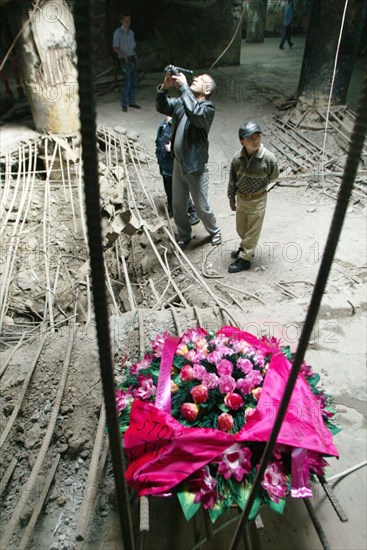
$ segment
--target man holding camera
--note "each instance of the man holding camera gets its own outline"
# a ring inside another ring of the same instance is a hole
[[[128,111],[128,105],[133,108],[140,109],[140,105],[136,103],[137,83],[137,59],[135,50],[136,48],[135,36],[133,31],[130,27],[131,23],[131,16],[126,12],[121,18],[122,26],[115,30],[113,37],[113,51],[118,55],[124,80],[123,85],[123,89],[121,95],[121,105],[123,113]]]
[[[221,244],[221,233],[209,201],[208,152],[208,135],[215,113],[215,106],[209,99],[215,88],[215,83],[211,76],[205,74],[195,77],[189,88],[186,77],[179,69],[168,65],[163,83],[157,87],[156,108],[158,112],[172,117],[171,149],[174,157],[173,180],[173,214],[178,233],[178,244],[183,251],[191,240],[191,226],[187,211],[189,197],[190,193],[198,215],[211,237],[211,244],[215,246]],[[168,98],[167,90],[173,86],[178,90],[179,98]]]

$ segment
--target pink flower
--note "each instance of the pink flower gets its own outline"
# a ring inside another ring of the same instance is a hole
[[[184,403],[180,408],[182,416],[187,420],[190,421],[194,422],[196,419],[199,411],[199,407],[196,404],[192,403]]]
[[[184,344],[181,340],[181,342],[178,346],[176,350],[176,355],[182,356],[186,356],[186,355],[188,352],[188,348],[186,344]]]
[[[153,395],[155,394],[156,388],[153,383],[153,381],[151,377],[139,376],[138,379],[139,386],[133,393],[134,397],[139,398],[143,400],[147,400],[148,399]]]
[[[234,352],[232,348],[226,346],[222,346],[220,349],[222,353],[222,356],[230,356],[234,354]]]
[[[327,395],[323,393],[320,393],[315,395],[317,402],[318,405],[320,409],[320,413],[325,417],[327,418],[331,418],[335,415],[335,411],[329,411],[327,410],[328,404],[329,399]]]
[[[130,374],[135,375],[141,370],[143,370],[149,367],[153,356],[149,354],[146,354],[142,360],[132,365],[132,367],[130,371]]]
[[[168,331],[163,333],[164,334],[157,335],[156,339],[152,343],[152,348],[155,356],[157,357],[161,357],[163,348],[165,341],[169,335]]]
[[[205,359],[207,359],[207,354],[206,350],[205,350],[200,349],[196,351],[196,353],[195,358],[193,362],[197,363]]]
[[[194,349],[190,349],[186,355],[186,358],[190,361],[192,362],[195,361],[196,357],[196,351]]]
[[[250,348],[250,344],[244,340],[232,340],[231,345],[232,343],[232,348],[235,353],[240,353],[244,354],[248,352]]]
[[[225,432],[229,432],[233,429],[234,423],[233,416],[228,413],[222,413],[218,418],[218,429]]]
[[[310,470],[312,471],[316,474],[322,476],[324,476],[324,468],[330,464],[324,459],[320,453],[313,451],[308,450],[307,453],[307,462]]]
[[[288,490],[288,484],[283,465],[279,462],[271,462],[268,466],[265,471],[264,478],[261,484],[268,493],[271,499],[278,503],[280,498],[285,498],[287,494]]]
[[[248,374],[249,372],[253,370],[253,366],[252,362],[248,359],[243,358],[239,357],[237,361],[237,365],[238,369],[242,371],[244,374]]]
[[[249,473],[252,468],[250,459],[252,455],[251,450],[247,447],[241,447],[241,445],[237,443],[232,446],[223,453],[220,458],[221,462],[219,462],[218,473],[222,475],[226,479],[233,477],[239,482],[241,482],[245,474]]]
[[[238,394],[231,392],[226,395],[224,399],[224,402],[227,407],[233,410],[238,410],[244,403],[243,397]]]
[[[215,505],[217,497],[216,491],[217,481],[210,473],[208,465],[203,470],[203,477],[201,482],[199,491],[196,493],[194,501],[196,503],[202,502],[204,509],[213,509]]]
[[[254,356],[254,359],[258,366],[263,367],[265,362],[265,354],[263,351],[259,350],[257,350]]]
[[[304,361],[301,366],[300,371],[301,374],[305,377],[312,377],[314,374],[312,370],[312,367],[309,365]]]
[[[194,342],[196,350],[201,352],[205,354],[205,356],[207,355],[208,343],[206,339],[204,338],[200,338],[200,339]]]
[[[194,377],[200,380],[201,380],[204,374],[207,373],[207,372],[204,366],[198,363],[195,363],[193,366]]]
[[[228,343],[229,339],[226,335],[222,334],[217,334],[217,335],[212,338],[211,338],[209,342],[211,346],[216,346],[214,347],[221,346],[222,346]]]
[[[133,400],[133,396],[131,392],[131,385],[128,390],[125,392],[122,390],[117,389],[116,392],[116,404],[118,412],[120,412],[126,408],[132,401]]]
[[[231,375],[233,370],[233,365],[230,361],[226,359],[222,359],[217,365],[217,371],[220,376]]]
[[[201,384],[192,388],[190,392],[192,396],[195,403],[204,403],[207,401],[208,397],[208,390],[206,386],[202,384]]]
[[[207,335],[208,334],[206,330],[200,327],[196,328],[187,330],[183,335],[180,341],[184,343],[184,344],[191,343],[191,342],[195,344],[195,343],[203,340]]]
[[[212,363],[217,364],[222,358],[222,354],[219,349],[218,351],[217,349],[208,354],[207,359],[209,361]]]
[[[205,372],[202,377],[201,381],[209,390],[212,389],[216,388],[218,385],[219,378],[216,374],[212,373]]]
[[[189,365],[185,365],[182,369],[180,373],[180,377],[182,381],[188,381],[194,379],[194,369]]]
[[[253,370],[248,373],[246,377],[237,380],[237,388],[244,394],[250,394],[252,390],[260,384],[264,380],[260,372],[256,370]]]
[[[221,376],[219,379],[218,385],[221,392],[225,394],[232,392],[236,387],[236,380],[231,376],[226,375],[228,376]]]
[[[268,338],[264,336],[262,336],[261,339],[261,341],[266,342],[270,348],[275,349],[273,350],[278,350],[280,346],[280,340],[273,336],[270,338]]]

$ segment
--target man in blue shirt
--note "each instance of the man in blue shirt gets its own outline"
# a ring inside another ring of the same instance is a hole
[[[292,26],[294,15],[294,9],[293,0],[288,0],[288,1],[284,8],[283,21],[283,31],[281,41],[278,49],[284,49],[284,44],[286,40],[288,42],[290,49],[293,45],[291,39],[291,34]]]
[[[114,32],[113,39],[113,51],[118,55],[124,80],[121,98],[122,111],[127,112],[129,106],[138,109],[142,108],[136,103],[137,83],[137,68],[136,45],[134,31],[130,28],[131,22],[131,18],[129,14],[126,13],[122,16],[121,21],[122,25]]]

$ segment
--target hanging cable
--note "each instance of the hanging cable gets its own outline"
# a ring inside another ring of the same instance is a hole
[[[123,542],[125,550],[134,550],[134,541],[122,451],[121,439],[115,402],[115,390],[106,295],[106,289],[104,263],[102,244],[97,150],[96,141],[96,126],[94,80],[93,68],[95,63],[94,53],[97,42],[94,23],[96,19],[93,0],[79,0],[75,5],[75,14],[78,66],[79,97],[84,185],[86,208],[88,237],[97,338],[102,382],[110,447],[115,481],[117,501]]]
[[[220,55],[213,63],[209,68],[210,71],[218,62],[228,50],[232,44],[241,26],[245,11],[245,2],[243,2],[242,8],[242,12],[238,23],[234,34],[231,40],[227,46],[224,50]]]
[[[243,526],[248,519],[251,509],[261,485],[267,465],[272,455],[273,449],[282,425],[303,360],[318,313],[321,301],[324,293],[341,232],[353,187],[367,130],[367,71],[366,73],[357,110],[356,120],[353,130],[349,149],[341,185],[339,191],[336,205],[320,267],[307,313],[304,325],[287,383],[279,407],[270,436],[264,451],[254,483],[230,546],[230,550],[237,548]]]
[[[339,57],[339,53],[342,36],[344,28],[345,18],[349,0],[345,0],[345,4],[343,14],[341,25],[335,57],[332,78],[329,95],[328,104],[326,115],[325,129],[322,154],[321,159],[321,172],[322,180],[324,180],[324,158],[326,146],[326,142],[328,129],[329,116],[332,97],[337,67]]]

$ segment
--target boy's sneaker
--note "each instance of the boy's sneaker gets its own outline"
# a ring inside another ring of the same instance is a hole
[[[198,224],[200,221],[200,219],[197,214],[195,210],[194,212],[188,213],[190,221],[190,223],[192,226]]]
[[[222,240],[221,233],[220,231],[213,235],[211,239],[211,243],[213,246],[217,246],[221,244]]]
[[[182,251],[184,251],[187,247],[191,240],[192,239],[187,240],[179,239],[177,242],[177,244]]]

